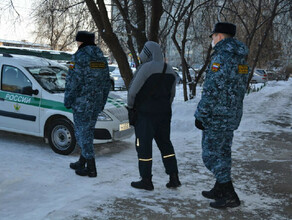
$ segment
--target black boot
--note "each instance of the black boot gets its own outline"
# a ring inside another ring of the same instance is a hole
[[[180,186],[181,186],[181,182],[180,181],[177,173],[172,173],[174,174],[170,174],[169,177],[169,181],[166,185],[166,187],[171,188],[176,188]]]
[[[80,169],[78,169],[74,172],[78,175],[83,176],[96,177],[97,175],[95,162],[95,158],[90,159],[86,160],[87,162],[87,167]]]
[[[135,182],[131,182],[131,186],[138,189],[153,190],[154,190],[154,187],[152,182],[152,178],[151,177],[149,178],[142,178],[142,180],[140,181]]]
[[[211,202],[210,205],[211,207],[220,209],[221,208],[233,207],[237,207],[240,205],[240,201],[234,189],[232,182],[230,180],[230,182],[219,184],[219,186],[222,191],[222,197],[216,200],[215,202]]]
[[[74,163],[70,163],[70,168],[75,170],[80,169],[81,169],[85,168],[86,160],[81,154],[80,157],[78,161]]]
[[[214,199],[216,200],[221,198],[222,196],[222,194],[220,190],[219,184],[216,180],[216,182],[213,188],[209,191],[202,191],[202,195],[206,198],[210,199]]]

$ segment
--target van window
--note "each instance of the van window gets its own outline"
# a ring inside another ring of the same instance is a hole
[[[2,69],[2,73],[1,88],[4,92],[5,91],[16,93],[25,94],[25,87],[32,87],[32,84],[30,80],[26,77],[22,71],[17,68],[12,66],[4,65]]]
[[[68,74],[68,70],[66,67],[58,66],[38,66],[36,67],[28,67],[26,68],[38,82],[44,89],[51,93],[61,93],[65,91],[66,75]]]

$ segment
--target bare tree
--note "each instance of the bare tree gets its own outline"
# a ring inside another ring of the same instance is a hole
[[[151,16],[151,20],[149,34],[149,40],[154,41],[158,43],[159,43],[159,32],[160,28],[159,23],[160,23],[160,19],[163,13],[162,0],[151,0],[152,11]]]
[[[251,74],[249,78],[249,82],[251,80],[255,68],[261,60],[265,60],[266,63],[268,59],[275,59],[279,54],[273,52],[277,48],[280,48],[280,45],[275,41],[273,33],[276,18],[279,16],[292,10],[292,2],[289,0],[277,0],[273,1],[265,0],[247,0],[235,3],[234,1],[230,0],[225,0],[221,8],[220,13],[222,18],[236,21],[244,27],[239,29],[237,36],[244,41],[250,50],[249,57],[249,61],[251,68]]]
[[[174,5],[175,9],[168,12],[169,16],[173,19],[174,26],[172,34],[172,40],[176,48],[179,53],[181,59],[182,69],[183,82],[184,94],[184,100],[186,101],[188,100],[187,89],[187,84],[189,85],[190,93],[189,98],[194,98],[196,89],[194,81],[193,81],[189,71],[189,67],[192,66],[188,64],[186,57],[186,44],[188,40],[188,34],[189,28],[191,24],[191,20],[194,13],[203,6],[212,1],[210,0],[198,2],[196,0],[197,6],[194,0],[187,1],[183,0],[181,1],[174,1]],[[178,36],[179,36],[180,42],[179,44]]]
[[[132,78],[132,73],[128,62],[126,53],[125,53],[117,36],[114,32],[111,24],[108,17],[104,2],[103,0],[97,0],[96,3],[92,0],[85,0],[85,1],[92,16],[99,31],[99,34],[110,49],[114,56],[118,64],[123,78],[125,82],[127,89]],[[146,35],[146,25],[147,18],[145,12],[145,5],[144,1],[140,0],[133,0],[133,5],[135,9],[136,13],[136,23],[132,24],[129,17],[128,2],[124,0],[124,4],[117,0],[114,0],[123,18],[126,23],[128,32],[133,34],[137,43],[139,52],[141,51],[144,45],[148,38]],[[149,31],[148,36],[151,36],[152,40],[158,40],[159,21],[161,16],[162,6],[162,1],[156,1],[152,0],[151,3],[151,12],[152,16],[151,23]],[[127,42],[132,43],[131,40]],[[132,51],[135,52],[133,48]],[[131,44],[130,47],[133,47]]]
[[[136,51],[134,48],[133,39],[129,39],[134,37],[137,44],[137,50],[141,52],[145,43],[148,39],[159,43],[159,23],[161,16],[163,13],[162,0],[151,0],[151,2],[144,1],[140,0],[124,0],[123,2],[120,0],[113,0],[121,15],[125,24],[126,29],[128,38],[128,45],[131,52],[135,61],[136,65],[138,65],[138,61]],[[151,17],[149,29],[147,32],[148,28],[146,24],[148,20],[148,15],[145,8],[151,7],[151,13],[149,13]],[[130,11],[134,11],[134,13],[130,13]]]
[[[185,5],[186,1],[184,0],[178,4],[177,11],[175,12],[175,16],[173,16],[174,24],[174,30],[172,35],[172,39],[180,55],[182,64],[182,69],[184,96],[184,100],[186,101],[188,100],[187,91],[187,79],[189,83],[190,82],[192,81],[191,78],[189,71],[189,66],[185,58],[185,49],[186,37],[187,29],[189,24],[189,20],[191,15],[188,13],[187,15],[188,10],[191,14],[194,3],[194,0],[191,0],[189,4]],[[177,36],[179,26],[181,22],[185,16],[187,17],[185,21],[185,27],[183,31],[183,36],[181,42],[181,47],[179,44],[177,39],[176,38],[176,34]],[[191,85],[190,88],[192,90]]]
[[[127,46],[131,53],[135,63],[137,67],[139,64],[137,52],[142,50],[144,45],[147,40],[146,31],[146,14],[144,6],[142,1],[132,1],[124,0],[123,3],[119,0],[113,0],[118,10],[117,17],[122,17],[122,20],[117,19],[112,22],[118,24],[115,30],[120,29],[122,33],[126,29],[127,37]],[[135,48],[134,38],[137,45]]]
[[[9,14],[9,20],[12,21],[13,25],[15,26],[17,22],[21,22],[22,18],[21,19],[21,15],[14,4],[14,1],[12,0],[2,0],[0,6],[0,23],[3,19],[3,14],[5,14],[8,10]],[[4,22],[6,22],[5,20]]]
[[[210,40],[207,36],[217,21],[230,21],[237,24],[237,38],[246,43],[250,51],[248,60],[253,71],[257,65],[265,65],[270,60],[278,60],[284,52],[291,55],[290,45],[291,41],[291,18],[292,4],[291,0],[245,0],[241,1],[227,0],[146,0],[113,0],[111,5],[118,12],[109,17],[104,0],[70,0],[66,1],[54,0],[43,0],[35,6],[36,10],[35,15],[38,26],[37,31],[40,39],[48,39],[53,49],[64,49],[73,42],[77,30],[81,28],[98,33],[97,36],[100,41],[106,44],[118,63],[123,78],[127,87],[131,81],[132,75],[127,56],[130,52],[137,66],[138,62],[138,55],[147,40],[153,40],[160,43],[165,55],[170,48],[175,47],[178,54],[183,71],[184,91],[185,101],[194,96],[198,82],[208,64],[211,51]],[[190,75],[189,70],[195,62],[204,62],[204,66],[196,76],[194,81]],[[277,32],[286,25],[286,38]],[[9,7],[13,9],[13,0],[4,0]],[[188,86],[191,92],[188,97]]]
[[[104,1],[100,0],[96,1],[92,0],[79,1],[79,0],[62,1],[58,0],[45,0],[36,5],[35,20],[38,25],[37,31],[38,39],[47,39],[52,49],[63,49],[73,42],[77,30],[83,28],[92,31],[98,31],[98,35],[106,44],[117,61],[123,78],[127,88],[132,78],[132,72],[129,65],[125,48],[123,45],[123,39],[120,41],[113,29],[113,21],[109,19],[107,9]],[[125,24],[127,36],[127,47],[131,52],[138,66],[137,47],[140,52],[149,36],[151,40],[158,41],[159,25],[159,21],[163,11],[162,6],[162,0],[156,1],[146,2],[142,0],[112,0],[119,10]],[[144,8],[149,5],[151,6],[151,20],[148,32],[147,30],[146,23],[148,19]],[[88,12],[91,14],[94,22],[90,22],[91,18],[87,16]],[[132,9],[135,13],[131,13]]]
[[[166,48],[169,43],[168,40],[168,36],[170,36],[174,22],[170,15],[169,17],[169,12],[173,11],[175,6],[174,5],[175,1],[164,1],[163,3],[164,13],[165,11],[164,16],[161,17],[160,24],[159,36],[158,36],[162,51],[164,55],[165,58],[166,56]]]
[[[17,18],[21,17],[20,16],[20,13],[19,13],[14,4],[13,0],[2,0],[1,4],[0,11],[11,10],[15,13]],[[1,15],[0,13],[0,17],[1,19]]]
[[[52,0],[45,0],[41,2],[37,1],[34,7],[36,9],[33,14],[37,27],[35,32],[37,36],[36,40],[42,42],[46,41],[50,45],[52,50],[64,50],[75,41],[75,36],[78,29],[83,28],[94,32],[94,27],[86,15],[88,12],[86,5],[82,2],[75,0],[68,1]]]
[[[132,73],[128,62],[127,56],[124,51],[121,45],[117,36],[114,32],[108,16],[107,10],[104,1],[100,0],[95,1],[93,0],[85,0],[87,6],[97,27],[99,32],[98,32],[101,37],[107,45],[113,54],[115,58],[118,63],[121,74],[125,82],[126,87],[128,88],[130,82],[132,77]]]
[[[131,24],[129,21],[125,23],[125,27],[127,35],[127,45],[131,55],[134,61],[136,67],[139,66],[139,61],[135,46],[134,41],[132,37],[132,31]],[[132,16],[130,16],[130,11],[129,2],[128,0],[124,0],[124,9],[121,5],[119,1],[115,1],[121,13],[124,13],[124,19],[128,19]],[[146,41],[146,35],[142,34],[144,35],[142,35],[145,41]],[[124,30],[123,26],[122,29]],[[116,23],[121,23],[119,22],[118,22]]]

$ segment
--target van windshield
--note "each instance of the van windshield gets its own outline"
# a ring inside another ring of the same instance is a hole
[[[54,93],[61,93],[65,91],[65,83],[66,75],[68,74],[68,70],[66,67],[62,67],[58,66],[59,67],[53,66],[42,66],[40,67],[27,67],[27,69],[43,88],[49,92]]]

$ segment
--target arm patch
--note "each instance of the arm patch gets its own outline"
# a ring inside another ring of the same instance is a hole
[[[241,74],[248,74],[248,66],[246,65],[238,65],[238,73]]]
[[[211,70],[214,72],[217,72],[218,71],[220,67],[220,63],[213,63],[212,66]]]
[[[70,62],[69,65],[69,69],[74,69],[75,67],[75,62]]]
[[[91,61],[90,64],[90,68],[93,69],[105,69],[106,67],[106,66],[105,62],[99,61]]]

